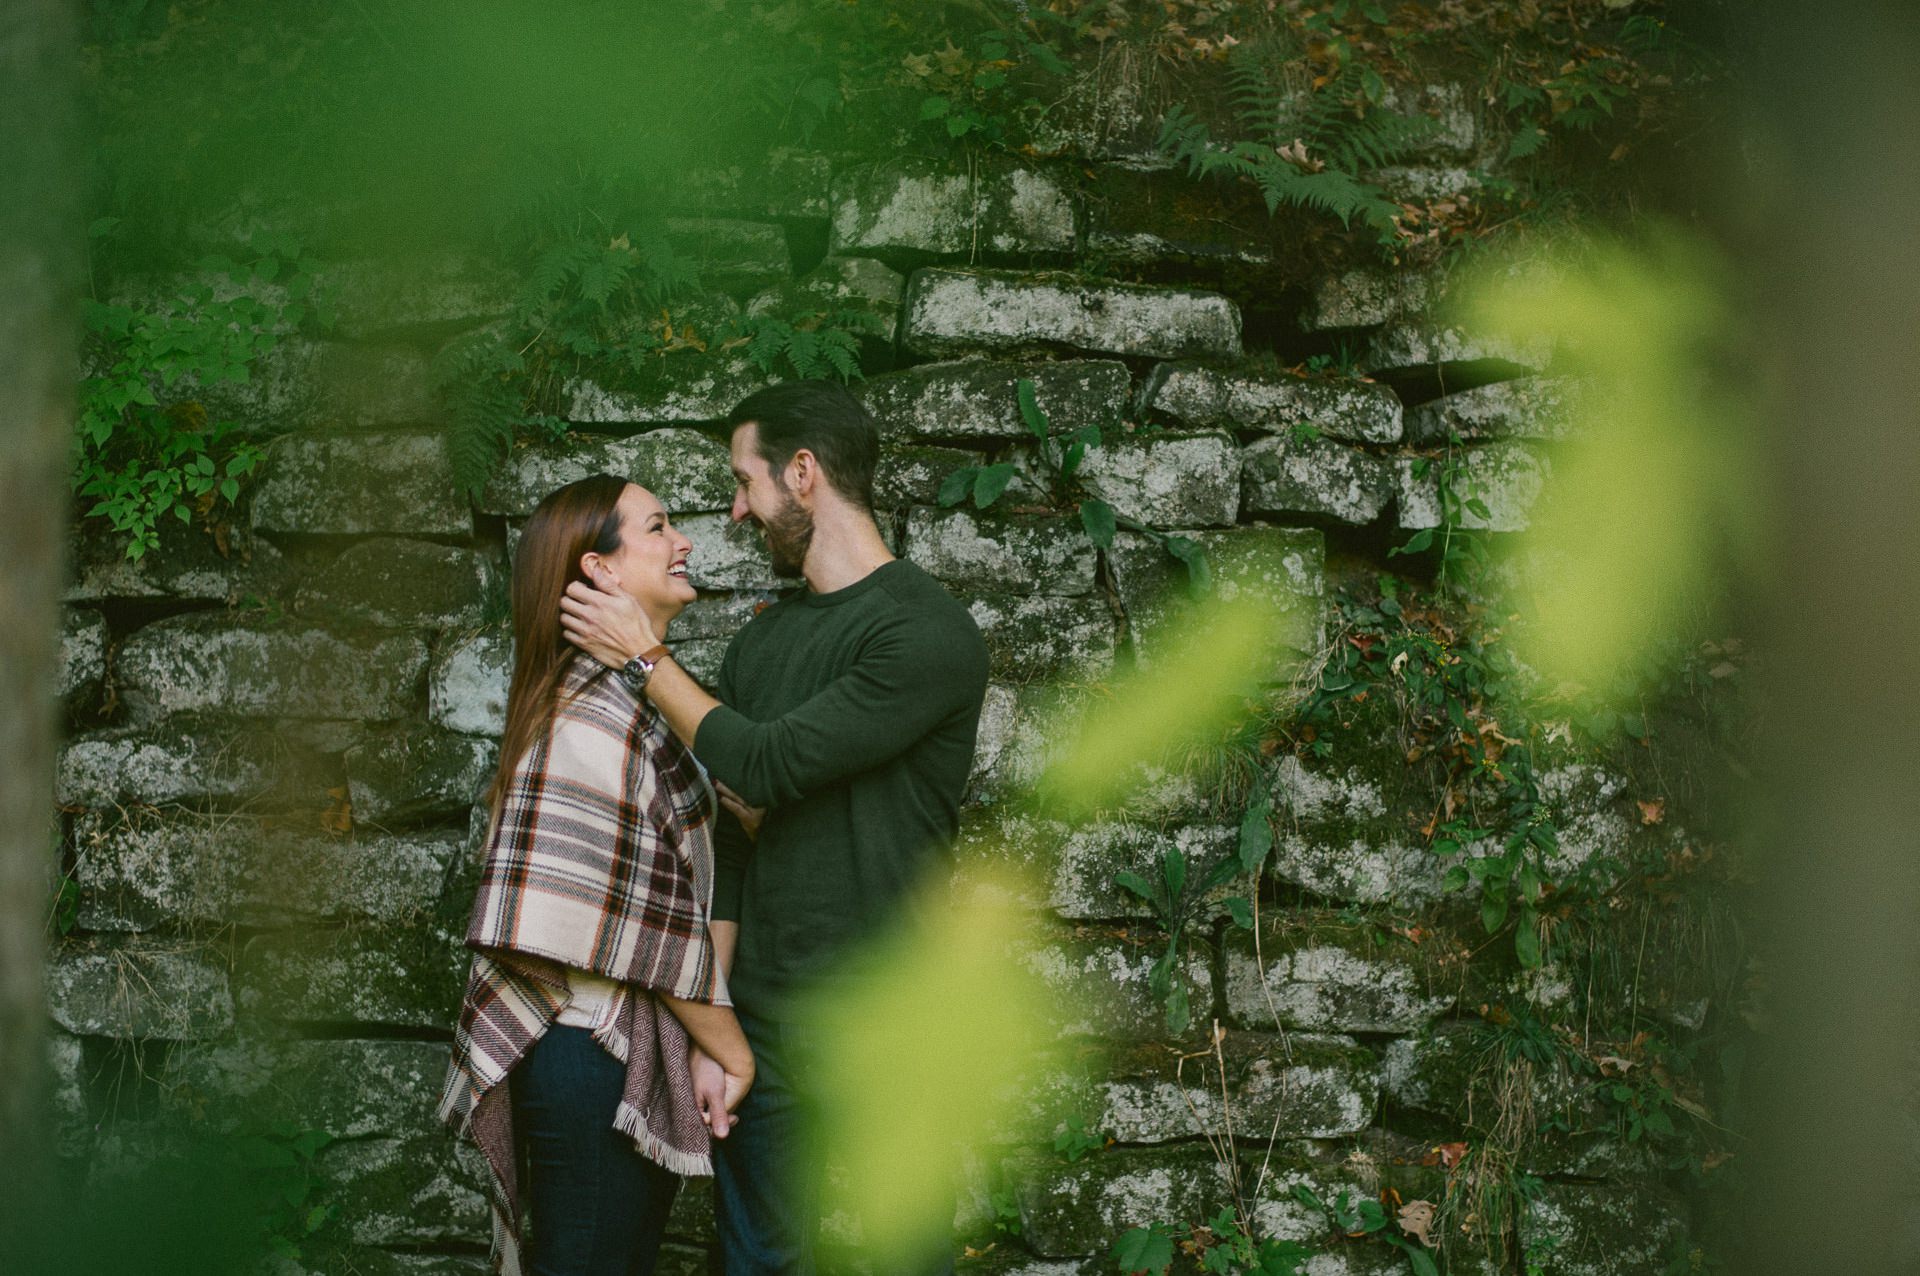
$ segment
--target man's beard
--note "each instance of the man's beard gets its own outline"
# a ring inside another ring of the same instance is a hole
[[[783,502],[768,520],[756,520],[761,529],[775,575],[788,580],[803,576],[803,565],[814,534],[814,519],[788,494],[783,492]]]

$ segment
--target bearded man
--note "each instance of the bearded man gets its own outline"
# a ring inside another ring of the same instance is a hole
[[[921,568],[890,553],[873,518],[872,484],[879,451],[877,424],[856,399],[836,384],[806,380],[776,385],[744,399],[729,416],[731,467],[737,484],[731,517],[760,529],[776,572],[805,585],[764,609],[731,641],[712,697],[676,664],[627,597],[574,584],[562,604],[568,637],[640,688],[721,786],[728,811],[717,839],[712,936],[756,1061],[757,1080],[728,1129],[724,1110],[714,1115],[718,1249],[726,1276],[811,1276],[821,1174],[811,1130],[818,1082],[799,1010],[859,945],[892,921],[950,848],[970,767],[988,670],[986,646],[968,612]],[[920,1271],[952,1271],[951,1252],[943,1246]]]

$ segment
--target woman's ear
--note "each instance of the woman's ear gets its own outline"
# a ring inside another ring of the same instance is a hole
[[[581,573],[595,588],[608,593],[616,592],[618,588],[618,577],[597,552],[589,551],[582,555],[580,561]]]

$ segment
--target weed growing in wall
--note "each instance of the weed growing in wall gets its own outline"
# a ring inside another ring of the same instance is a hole
[[[88,373],[80,384],[73,485],[86,517],[105,519],[125,540],[127,557],[138,560],[157,546],[162,525],[175,521],[220,533],[263,454],[262,446],[208,399],[253,382],[272,352],[307,321],[324,327],[329,315],[313,296],[312,263],[290,238],[260,234],[245,257],[209,256],[200,260],[195,283],[165,295],[85,299],[82,310]],[[110,216],[94,222],[89,238],[98,249],[113,237],[121,223]]]
[[[1057,438],[1045,413],[1038,405],[1033,381],[1023,378],[1017,382],[1017,397],[1022,419],[1034,441],[1036,459],[1047,498],[1058,506],[1076,506],[1084,534],[1096,549],[1109,550],[1120,528],[1150,537],[1185,568],[1190,591],[1195,598],[1206,597],[1211,584],[1211,568],[1203,548],[1190,537],[1164,532],[1117,513],[1110,503],[1087,492],[1075,478],[1090,450],[1100,447],[1105,439],[1100,424],[1090,423]],[[1011,460],[959,467],[945,477],[936,497],[941,505],[948,508],[970,499],[976,509],[989,509],[1002,499],[1019,473],[1019,466]]]

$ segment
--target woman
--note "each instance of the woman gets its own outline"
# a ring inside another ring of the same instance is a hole
[[[645,488],[597,474],[559,489],[542,501],[523,529],[511,581],[515,658],[483,872],[466,941],[475,953],[440,1116],[479,1144],[491,1167],[496,1269],[539,1276],[623,1276],[651,1272],[679,1174],[711,1174],[710,1136],[721,1135],[754,1076],[751,1053],[732,1011],[709,934],[714,796],[701,768],[618,671],[605,668],[562,639],[559,599],[575,579],[629,594],[662,634],[695,594],[685,575],[691,545]],[[532,1217],[531,1252],[523,1255],[522,1212]],[[515,1149],[525,1149],[524,1185]]]

